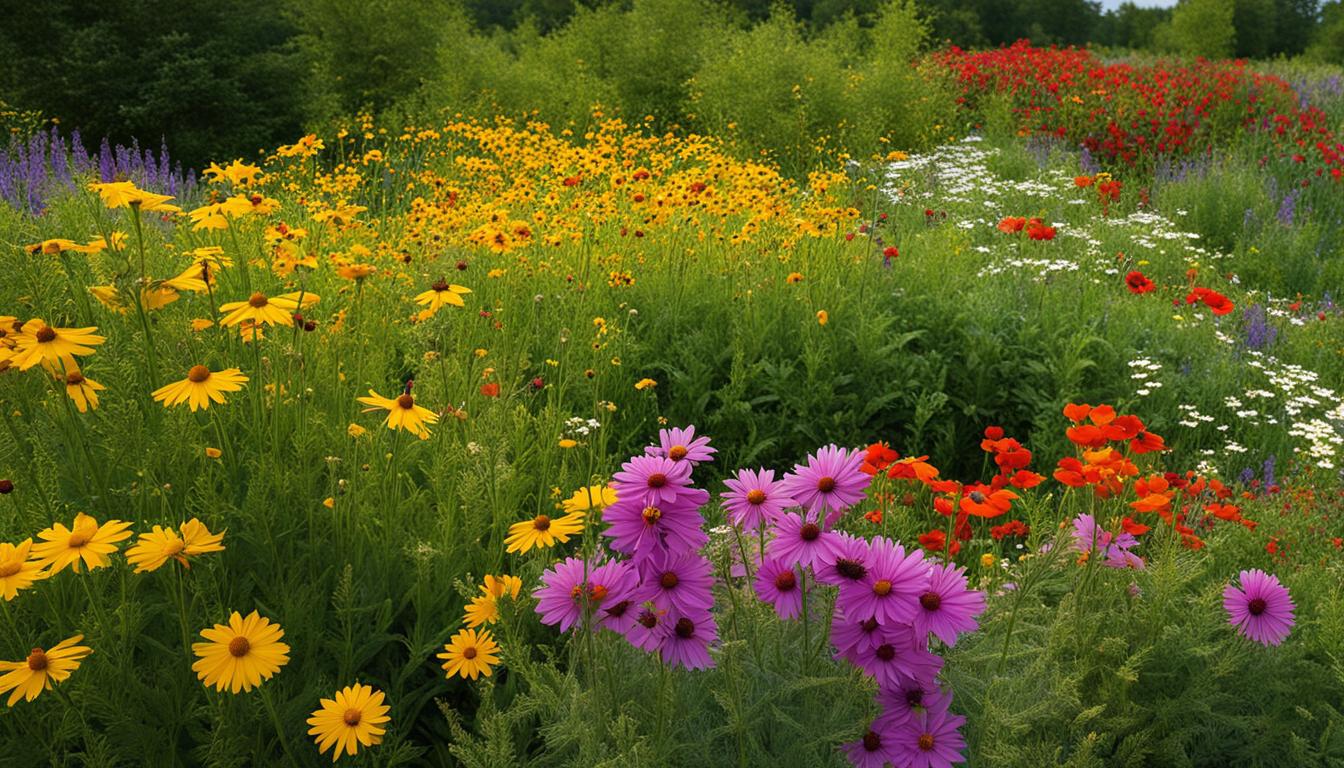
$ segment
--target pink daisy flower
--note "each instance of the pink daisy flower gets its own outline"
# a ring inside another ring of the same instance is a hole
[[[796,506],[797,502],[784,491],[782,480],[776,482],[774,470],[768,469],[750,470],[741,468],[736,476],[725,481],[729,491],[721,496],[729,522],[742,528],[754,528],[777,517],[785,508]]]
[[[870,543],[870,558],[866,565],[866,574],[862,580],[841,586],[838,601],[848,617],[874,617],[883,623],[902,623],[911,621],[919,607],[918,598],[928,590],[929,578],[929,565],[923,558],[923,550],[916,549],[907,554],[901,545],[885,537],[875,537]]]
[[[634,620],[625,625],[624,635],[631,645],[646,652],[652,652],[658,649],[661,638],[665,630],[664,624],[666,617],[666,612],[657,610],[642,604],[635,604],[628,609],[634,616]]]
[[[875,723],[859,740],[841,745],[841,749],[855,768],[884,768],[895,760],[893,749],[893,739],[891,735],[878,728],[879,724]]]
[[[782,619],[794,619],[800,614],[802,603],[802,594],[799,574],[794,566],[773,560],[767,559],[759,566],[754,579],[754,588],[758,597],[764,602],[770,603],[778,616]]]
[[[715,666],[708,652],[711,645],[718,641],[717,628],[711,612],[703,611],[684,615],[669,613],[664,623],[658,649],[665,663],[690,669],[705,669]]]
[[[638,562],[657,554],[678,554],[696,551],[708,543],[708,536],[702,529],[703,520],[699,509],[708,499],[708,493],[700,489],[688,488],[671,502],[647,503],[638,495],[618,497],[618,501],[603,511],[603,520],[608,526],[603,534],[613,539],[610,546],[615,550],[633,556]]]
[[[849,507],[863,499],[871,477],[861,470],[865,453],[837,447],[833,444],[822,448],[809,457],[806,464],[796,466],[782,481],[784,491],[812,514],[818,515],[825,510],[824,526],[828,528],[838,520]]]
[[[1223,592],[1224,607],[1229,615],[1229,623],[1236,627],[1239,634],[1263,645],[1279,645],[1289,634],[1294,625],[1294,605],[1288,589],[1281,584],[1277,577],[1257,569],[1241,571],[1239,575],[1240,586],[1229,584]]]
[[[955,644],[958,633],[973,631],[979,626],[974,617],[985,610],[985,595],[981,592],[969,589],[964,569],[950,563],[943,565],[935,565],[930,568],[927,589],[918,597],[918,607],[913,616],[914,631],[920,636],[926,636],[931,633],[950,646]]]
[[[685,615],[691,615],[709,611],[713,605],[712,587],[714,582],[712,564],[704,557],[693,552],[680,555],[654,556],[640,565],[642,583],[638,595],[640,602],[650,602],[658,609]]]
[[[774,536],[767,545],[767,556],[788,564],[796,564],[814,568],[820,563],[827,549],[828,541],[836,535],[824,530],[817,524],[796,513],[782,513],[772,523]]]
[[[577,557],[571,557],[553,566],[542,574],[543,586],[532,593],[538,600],[536,611],[544,624],[557,625],[562,632],[582,622],[585,610],[592,611],[596,619],[603,605],[613,605],[629,598],[635,586],[634,572],[626,562],[588,563]]]
[[[646,455],[633,457],[622,464],[622,469],[613,475],[612,485],[616,490],[618,499],[627,499],[630,504],[636,503],[647,506],[662,506],[671,504],[681,495],[689,492],[692,465],[688,462],[676,462],[664,457]]]
[[[882,711],[875,722],[887,728],[894,728],[909,722],[915,716],[931,711],[946,711],[951,701],[951,695],[935,683],[931,684],[912,681],[904,681],[900,685],[878,690],[876,700]]]
[[[965,722],[965,718],[942,710],[929,709],[912,717],[908,722],[892,730],[895,764],[912,768],[948,768],[957,763],[966,762],[961,752],[965,747],[965,741],[958,729]]]
[[[865,564],[871,557],[870,547],[867,540],[844,532],[835,532],[834,536],[827,540],[825,552],[815,572],[818,582],[841,587],[861,581],[867,576],[868,571]]]
[[[882,627],[883,643],[870,650],[860,650],[852,661],[876,680],[880,689],[895,687],[911,681],[931,685],[942,667],[942,658],[928,651],[925,643],[906,625],[893,625]]]
[[[718,450],[709,445],[710,437],[695,437],[695,426],[689,425],[684,428],[663,429],[659,431],[659,444],[646,448],[647,455],[665,457],[675,462],[685,462],[692,465],[713,460],[713,456]]]

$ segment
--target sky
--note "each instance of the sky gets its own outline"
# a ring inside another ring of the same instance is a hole
[[[1171,7],[1176,4],[1176,0],[1131,0],[1136,5],[1142,7]],[[1109,10],[1117,8],[1125,0],[1100,0],[1104,10]]]

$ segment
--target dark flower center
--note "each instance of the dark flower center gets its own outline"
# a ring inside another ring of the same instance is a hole
[[[679,582],[679,577],[675,572],[669,571],[662,574],[659,582],[663,589],[672,589],[678,586]]]
[[[443,292],[449,290],[449,284],[445,279],[441,278],[431,286],[431,289],[436,292]]]
[[[71,371],[66,376],[66,384],[69,386],[79,386],[85,381],[85,377],[78,371]]]
[[[649,475],[647,482],[648,487],[653,488],[660,488],[665,486],[668,478],[665,474],[660,472]]]
[[[630,600],[624,600],[620,602],[607,609],[606,608],[606,613],[613,618],[621,618],[627,610],[630,604]]]
[[[907,705],[913,708],[918,707],[922,707],[923,690],[920,688],[906,690],[906,695],[905,697]]]
[[[661,518],[662,512],[658,507],[650,506],[643,510],[642,516],[647,525],[655,525]]]
[[[551,521],[549,517],[545,515],[537,515],[534,519],[533,524],[535,529],[539,531],[547,531],[551,525]]]
[[[194,365],[189,371],[187,376],[188,380],[194,383],[200,383],[205,381],[211,376],[211,372],[205,365]]]
[[[869,618],[860,623],[861,629],[866,633],[871,633],[877,629],[880,623],[874,618]]]
[[[810,522],[803,525],[800,530],[800,536],[805,541],[814,541],[820,536],[820,528],[815,524]]]
[[[933,734],[928,733],[924,733],[919,736],[918,743],[919,749],[926,752],[934,749],[935,742]]]
[[[677,621],[674,630],[677,636],[682,639],[689,639],[693,637],[695,632],[695,624],[690,618],[682,618]]]
[[[255,308],[261,308],[267,306],[268,302],[268,298],[263,294],[259,292],[255,292],[249,297],[248,304]]]
[[[833,491],[836,485],[836,481],[830,476],[821,477],[817,482],[817,489],[823,493],[829,493]]]
[[[658,623],[658,619],[656,615],[650,611],[644,610],[638,618],[637,621],[647,629],[653,629]]]
[[[866,751],[871,752],[878,751],[881,747],[881,741],[880,736],[875,732],[869,729],[862,739],[863,746]]]
[[[791,591],[796,588],[797,584],[796,576],[792,570],[779,572],[774,581],[777,590],[784,592]]]
[[[941,603],[941,597],[938,593],[930,591],[922,595],[919,600],[920,604],[925,610],[932,611],[939,610]]]
[[[42,649],[38,648],[33,648],[26,662],[29,669],[34,672],[40,672],[46,670],[49,664],[48,657]]]
[[[243,636],[237,636],[231,640],[228,646],[228,650],[231,655],[236,658],[241,658],[247,655],[251,649],[251,645],[248,639]]]
[[[408,393],[400,395],[397,399],[397,405],[403,409],[409,410],[413,408],[414,404],[414,397]]]
[[[672,447],[668,452],[668,457],[674,461],[679,461],[685,458],[688,453],[688,449],[684,446],[678,445]]]
[[[867,575],[866,567],[861,563],[853,559],[847,558],[838,558],[835,565],[836,571],[846,578],[857,581],[863,578]]]
[[[883,644],[876,649],[875,654],[877,658],[883,661],[890,661],[896,656],[896,650],[894,646],[890,644]]]
[[[1262,598],[1255,598],[1250,601],[1248,605],[1249,612],[1253,615],[1258,616],[1264,613],[1267,607],[1266,601]]]
[[[767,498],[765,492],[759,489],[754,489],[749,491],[746,497],[747,503],[754,505],[759,505],[765,502]]]
[[[469,660],[475,659],[479,651],[474,647],[468,647],[463,650],[462,655],[463,658]]]
[[[985,496],[982,492],[978,491],[972,491],[968,496],[973,502],[978,503],[983,503],[985,500]]]
[[[47,343],[56,339],[57,334],[51,327],[43,326],[36,331],[35,336],[38,342],[43,343]]]

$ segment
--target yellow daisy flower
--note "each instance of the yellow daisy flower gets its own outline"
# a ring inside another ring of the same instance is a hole
[[[110,565],[109,554],[118,550],[116,544],[130,537],[130,523],[117,520],[110,520],[101,525],[94,518],[82,512],[77,514],[70,529],[58,521],[37,535],[41,541],[33,546],[31,555],[54,575],[69,566],[78,574],[81,570],[81,564],[92,570]]]
[[[0,542],[0,595],[7,601],[13,600],[18,592],[31,586],[36,581],[47,577],[47,572],[42,569],[42,563],[30,558],[33,540],[29,538],[16,545]]]
[[[435,656],[446,661],[441,665],[448,677],[459,676],[476,680],[480,675],[491,676],[493,667],[499,663],[499,647],[488,630],[463,629],[444,646],[444,651]]]
[[[505,541],[507,553],[519,552],[524,553],[534,548],[553,546],[557,543],[567,542],[570,537],[580,532],[583,526],[583,513],[571,513],[557,519],[553,519],[543,514],[532,519],[513,524]]]
[[[523,585],[520,578],[509,575],[496,576],[486,575],[480,588],[482,592],[496,598],[501,597],[507,594],[511,598],[517,598]]]
[[[0,671],[5,673],[0,678],[0,694],[12,692],[6,704],[11,707],[21,698],[32,702],[42,691],[52,689],[52,682],[64,682],[80,665],[80,661],[91,653],[92,649],[77,644],[83,639],[82,635],[75,635],[46,650],[34,648],[25,660],[14,662],[0,662]]]
[[[222,393],[239,391],[248,379],[239,369],[233,368],[213,372],[203,365],[195,365],[189,371],[186,379],[168,384],[155,391],[152,395],[154,400],[163,402],[166,408],[188,403],[191,410],[208,409],[211,401],[220,404],[226,403]]]
[[[239,324],[246,320],[251,320],[257,323],[290,325],[295,312],[313,305],[319,301],[320,297],[312,292],[294,292],[276,297],[268,297],[260,292],[254,292],[247,301],[225,303],[219,310],[227,314],[220,320],[221,326],[230,327]]]
[[[617,502],[616,490],[608,486],[599,484],[580,489],[574,492],[571,497],[563,502],[563,509],[568,513],[582,512],[594,509],[601,510]]]
[[[359,745],[370,747],[380,743],[386,731],[384,725],[391,720],[387,713],[391,708],[384,703],[384,693],[366,685],[356,684],[338,691],[332,699],[321,699],[321,706],[306,720],[311,727],[308,732],[314,739],[321,755],[335,745],[332,757],[333,763],[344,754],[354,756]]]
[[[487,594],[474,597],[464,609],[463,621],[469,627],[474,628],[486,624],[495,624],[499,618],[498,604],[496,597]]]
[[[163,566],[170,558],[176,560],[185,568],[190,568],[189,558],[202,554],[224,550],[222,543],[224,532],[213,534],[198,519],[194,518],[180,526],[180,532],[154,524],[152,532],[141,534],[134,545],[127,550],[125,554],[128,562],[136,566],[135,573],[151,572]]]
[[[85,378],[79,370],[69,370],[64,377],[65,388],[68,395],[74,402],[78,411],[84,413],[91,409],[96,409],[99,403],[97,392],[105,390],[104,386],[93,380]]]
[[[425,311],[428,317],[446,305],[464,307],[465,303],[461,296],[472,293],[471,289],[458,285],[449,283],[442,278],[432,285],[430,289],[419,294],[414,299],[416,303],[428,307]]]
[[[416,404],[413,396],[407,391],[395,399],[384,398],[370,388],[368,397],[357,397],[358,402],[370,407],[363,409],[365,413],[381,410],[387,411],[388,415],[384,422],[389,429],[405,429],[425,440],[430,433],[426,425],[438,422],[438,416],[430,410]]]
[[[208,641],[192,644],[193,653],[199,658],[191,667],[206,686],[214,686],[217,691],[228,689],[232,693],[251,690],[270,678],[289,661],[290,646],[279,641],[285,634],[280,626],[262,617],[254,610],[244,619],[238,611],[233,612],[227,625],[219,624],[201,631],[200,635]]]
[[[42,362],[55,363],[65,363],[66,368],[75,368],[74,356],[85,356],[94,353],[93,347],[103,343],[106,338],[95,334],[97,327],[73,328],[52,328],[40,319],[31,319],[23,324],[18,333],[13,336],[15,343],[15,354],[11,364],[18,366],[20,370],[27,370]]]

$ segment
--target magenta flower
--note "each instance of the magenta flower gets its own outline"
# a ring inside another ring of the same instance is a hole
[[[943,664],[942,658],[928,651],[922,637],[917,637],[908,625],[888,625],[881,628],[883,643],[870,650],[860,650],[851,661],[876,680],[880,689],[898,687],[910,681],[931,686]]]
[[[708,493],[700,489],[688,488],[672,501],[653,504],[646,503],[639,494],[621,498],[618,491],[618,501],[603,511],[603,520],[609,525],[603,534],[612,538],[611,549],[633,556],[638,562],[656,554],[678,554],[697,551],[708,543],[708,536],[702,529],[703,519],[699,510],[708,499]]]
[[[635,604],[629,609],[634,615],[634,620],[624,626],[624,634],[627,640],[632,646],[647,652],[652,652],[658,649],[665,627],[666,612],[656,610],[641,604]]]
[[[538,600],[536,611],[544,624],[557,625],[562,632],[581,622],[586,608],[594,613],[593,629],[597,628],[602,605],[613,605],[630,598],[635,585],[634,572],[626,562],[588,563],[578,557],[571,557],[555,565],[543,573],[541,579],[543,586],[532,593]]]
[[[830,631],[830,640],[836,651],[834,658],[845,658],[857,664],[856,660],[865,654],[874,650],[884,642],[881,624],[874,618],[859,620],[848,619],[838,607],[833,614]]]
[[[950,646],[954,644],[958,633],[973,631],[979,626],[974,617],[984,611],[986,602],[982,592],[969,589],[964,569],[950,563],[943,565],[935,565],[930,568],[928,587],[918,598],[918,609],[914,612],[913,625],[918,636],[926,636],[931,633]]]
[[[858,618],[876,617],[882,624],[910,622],[919,606],[918,597],[928,591],[929,565],[923,558],[923,550],[916,549],[907,554],[901,545],[885,537],[875,537],[870,544],[870,558],[866,565],[867,572],[863,579],[842,586],[838,600],[847,616]]]
[[[895,760],[892,736],[875,723],[861,738],[854,742],[842,744],[840,748],[855,768],[884,768]]]
[[[781,480],[784,491],[812,514],[817,516],[825,509],[824,526],[828,528],[838,520],[848,508],[863,498],[871,477],[862,471],[864,452],[840,448],[832,444],[822,448],[808,458],[806,465],[798,465]]]
[[[950,694],[937,685],[905,680],[900,685],[878,690],[876,700],[882,711],[875,722],[889,729],[908,723],[915,716],[931,711],[946,711],[951,701]]]
[[[767,545],[767,556],[788,564],[815,568],[822,561],[829,541],[836,534],[824,530],[817,524],[796,513],[782,513],[772,523],[774,536]]]
[[[1100,526],[1091,514],[1080,514],[1074,521],[1074,548],[1078,552],[1101,558],[1100,562],[1107,567],[1120,568],[1143,569],[1144,565],[1142,558],[1130,551],[1139,541],[1127,531],[1117,534],[1111,533]]]
[[[647,455],[665,457],[675,462],[685,462],[692,465],[713,460],[713,456],[718,450],[709,445],[710,441],[708,437],[695,438],[695,426],[689,425],[685,428],[663,429],[659,431],[659,444],[646,449]]]
[[[641,585],[636,597],[642,602],[651,602],[658,609],[684,615],[693,615],[709,611],[713,605],[712,589],[714,581],[711,562],[695,552],[678,555],[654,556],[640,564]]]
[[[1279,645],[1289,634],[1294,624],[1294,605],[1288,589],[1281,584],[1277,577],[1257,569],[1241,571],[1239,575],[1240,587],[1229,583],[1223,593],[1224,608],[1229,613],[1229,623],[1236,627],[1239,634],[1263,645]]]
[[[613,475],[612,485],[616,491],[618,499],[625,499],[632,504],[659,506],[668,505],[676,501],[677,497],[690,491],[691,462],[673,462],[670,458],[646,455],[633,457],[622,464],[622,469]]]
[[[795,566],[766,558],[755,574],[754,585],[757,596],[764,602],[772,604],[777,615],[782,619],[794,619],[800,614],[802,603],[802,595],[800,579]]]
[[[966,760],[961,753],[966,743],[958,730],[966,718],[943,711],[931,709],[915,715],[906,723],[892,730],[894,764],[914,768],[947,768]]]
[[[868,572],[865,564],[871,557],[870,547],[867,540],[844,532],[837,532],[826,542],[826,550],[819,564],[814,571],[818,582],[838,586],[843,586],[861,581],[866,577]]]
[[[784,491],[782,480],[776,482],[774,469],[762,469],[755,471],[741,468],[736,476],[725,481],[729,491],[721,496],[729,522],[743,528],[753,528],[775,519],[785,508],[796,506],[797,502]]]
[[[717,628],[712,615],[708,610],[682,615],[670,612],[663,624],[664,630],[661,635],[658,649],[664,661],[674,666],[680,666],[690,669],[705,669],[715,666],[708,652],[711,645],[718,641]]]

